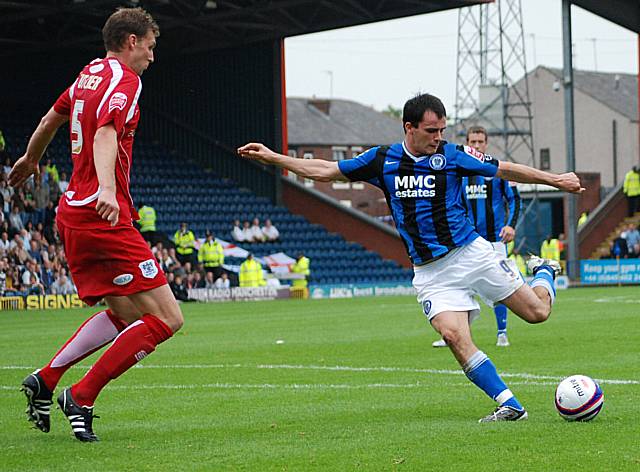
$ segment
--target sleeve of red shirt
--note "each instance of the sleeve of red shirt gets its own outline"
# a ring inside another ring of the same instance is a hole
[[[125,74],[106,100],[98,112],[97,129],[108,124],[112,123],[118,134],[122,131],[127,120],[127,116],[132,108],[136,106],[140,84],[139,78],[134,74]]]
[[[53,106],[54,110],[59,114],[68,116],[70,113],[71,100],[70,95],[70,87],[68,87],[57,99]]]

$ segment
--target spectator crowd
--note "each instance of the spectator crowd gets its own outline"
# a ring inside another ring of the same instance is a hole
[[[187,290],[195,288],[219,289],[233,286],[248,287],[265,286],[265,281],[262,275],[262,266],[249,254],[239,269],[239,273],[228,272],[223,268],[224,260],[224,250],[211,231],[207,231],[205,241],[197,247],[197,237],[189,228],[188,223],[183,222],[173,236],[173,242],[165,242],[159,241],[150,247],[160,266],[166,275],[170,286],[176,298],[182,301],[190,301]],[[268,218],[262,227],[256,217],[251,225],[247,220],[241,227],[239,219],[235,221],[231,233],[235,242],[250,243],[263,243],[267,241],[276,241],[279,237],[279,232]]]
[[[629,223],[623,230],[619,231],[616,238],[612,242],[610,246],[610,251],[609,258],[635,258],[640,257],[640,232],[636,226],[632,223]]]
[[[8,174],[11,169],[11,159],[6,155],[0,176],[0,193],[2,197],[2,210],[0,214],[0,295],[5,296],[16,296],[77,293],[70,275],[64,251],[55,223],[55,209],[61,194],[66,190],[68,183],[65,173],[59,173],[49,159],[39,167],[39,174],[29,179],[22,187],[15,189],[8,185]]]
[[[189,229],[187,223],[182,223],[180,229],[174,234],[174,243],[158,241],[155,245],[151,246],[151,250],[159,265],[165,274],[170,287],[176,298],[181,301],[191,301],[188,296],[188,290],[194,288],[204,288],[211,289],[230,288],[232,283],[229,273],[223,269],[224,257],[222,246],[216,241],[213,232],[208,232],[204,243],[200,246],[200,250],[196,250],[195,235]]]
[[[232,235],[233,239],[237,242],[252,243],[275,242],[279,239],[279,231],[272,223],[270,219],[266,219],[264,225],[260,227],[260,222],[258,218],[254,218],[251,224],[245,220],[241,227],[239,220],[235,220],[233,224]]]

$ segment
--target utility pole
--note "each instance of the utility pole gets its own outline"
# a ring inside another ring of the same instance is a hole
[[[598,72],[597,57],[597,38],[590,38],[591,43],[592,41],[593,53],[594,67],[594,71]]]
[[[566,163],[567,172],[575,172],[575,143],[573,77],[573,73],[571,9],[571,0],[562,0],[563,60],[564,111],[565,117]],[[568,221],[568,255],[567,266],[570,279],[577,280],[579,273],[578,266],[579,260],[577,242],[577,196],[570,193],[567,197]]]
[[[333,71],[331,70],[326,70],[324,71],[329,77],[329,98],[332,99],[333,97]]]

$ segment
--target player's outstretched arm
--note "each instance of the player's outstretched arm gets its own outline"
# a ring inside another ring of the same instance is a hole
[[[561,174],[554,174],[539,170],[525,165],[504,161],[500,161],[498,171],[496,177],[521,183],[529,183],[546,184],[570,193],[581,193],[585,190],[581,185],[579,178],[573,172]]]
[[[8,178],[10,186],[17,187],[21,185],[33,174],[37,174],[39,170],[38,164],[47,147],[55,135],[60,126],[68,120],[68,116],[57,113],[52,107],[41,120],[31,137],[24,155],[17,160],[9,174]]]
[[[332,162],[321,159],[298,159],[276,153],[261,143],[249,143],[237,149],[238,154],[244,158],[257,161],[266,164],[271,164],[289,170],[302,177],[318,181],[323,181],[346,180],[344,176],[340,171],[337,162]]]

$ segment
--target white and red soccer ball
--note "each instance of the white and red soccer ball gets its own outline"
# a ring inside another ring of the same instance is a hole
[[[602,408],[604,399],[603,392],[597,383],[589,377],[582,375],[573,375],[562,380],[556,389],[555,396],[555,405],[558,412],[562,417],[568,421],[589,421],[596,417]]]

